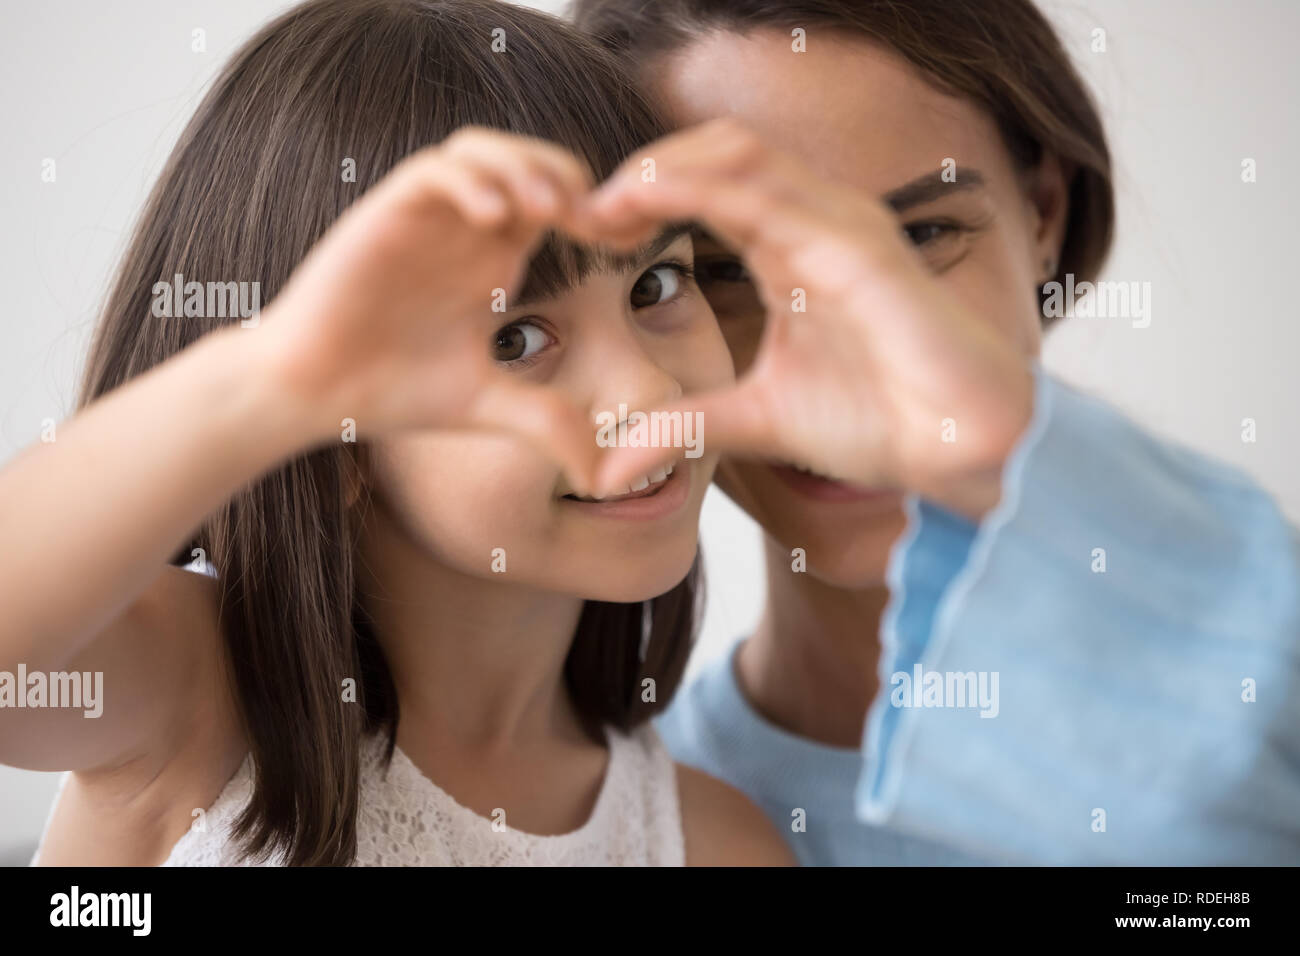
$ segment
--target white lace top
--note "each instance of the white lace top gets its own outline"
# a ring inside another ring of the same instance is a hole
[[[386,771],[382,764],[386,741],[381,734],[365,739],[357,829],[357,866],[630,865],[684,865],[684,846],[674,764],[651,726],[645,725],[626,735],[607,727],[610,754],[607,772],[592,815],[581,828],[562,835],[541,836],[511,829],[469,810],[423,775],[398,746]],[[234,860],[234,849],[228,841],[228,828],[251,795],[251,760],[247,759],[206,814],[206,833],[191,829],[175,845],[163,866],[248,865]]]
[[[580,829],[562,835],[536,835],[499,826],[461,804],[422,774],[398,746],[386,771],[382,762],[387,740],[380,734],[364,740],[357,832],[357,866],[647,865],[680,867],[686,861],[674,763],[653,728],[648,722],[627,735],[606,727],[610,755],[606,775],[592,815]],[[279,865],[278,857],[261,863],[237,860],[228,829],[252,793],[252,762],[247,758],[205,814],[205,831],[189,830],[177,841],[163,866]],[[31,863],[39,859],[39,847]]]

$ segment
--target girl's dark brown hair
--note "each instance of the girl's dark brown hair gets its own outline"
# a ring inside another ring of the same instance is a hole
[[[78,401],[82,406],[173,355],[230,319],[156,318],[151,313],[151,287],[180,273],[189,281],[260,281],[263,303],[272,299],[301,259],[345,208],[404,156],[467,125],[491,127],[559,142],[586,160],[598,178],[606,177],[626,155],[663,133],[652,112],[607,51],[556,18],[489,0],[313,0],[276,19],[249,41],[224,69],[179,139],[143,211],[97,328]],[[360,599],[353,556],[361,515],[347,500],[357,463],[348,444],[300,456],[247,487],[203,523],[176,562],[201,546],[220,572],[220,623],[234,695],[255,765],[255,793],[236,824],[236,837],[251,858],[279,851],[290,865],[345,865],[355,858],[361,737],[383,730],[391,758],[399,713],[393,681]],[[667,703],[682,676],[696,618],[698,561],[684,581],[663,596],[638,604],[587,602],[565,665],[566,681],[584,723],[630,729]],[[583,250],[551,239],[533,260],[529,283],[540,288],[578,279],[593,261]],[[340,701],[344,679],[356,678],[360,706]],[[641,702],[641,680],[655,679],[658,704]],[[355,163],[355,182],[344,181],[346,160]]]
[[[760,28],[819,28],[852,32],[895,51],[923,73],[936,88],[979,104],[997,123],[1011,155],[1023,170],[1037,166],[1045,151],[1057,155],[1071,178],[1067,229],[1054,278],[1063,283],[1068,272],[1080,279],[1094,279],[1109,251],[1115,222],[1110,155],[1101,120],[1088,92],[1049,23],[1030,0],[652,0],[574,0],[571,13],[577,25],[628,60],[642,78],[702,34],[716,30],[743,33]]]

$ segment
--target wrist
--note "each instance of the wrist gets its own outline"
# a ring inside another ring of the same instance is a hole
[[[228,326],[208,336],[208,346],[223,368],[228,371],[231,381],[224,387],[225,401],[258,440],[279,457],[289,457],[328,440],[337,431],[322,414],[322,396],[315,394],[294,376],[288,348],[275,328],[262,323],[255,327]]]
[[[976,475],[970,475],[944,483],[938,483],[927,489],[917,490],[921,497],[945,509],[978,523],[1000,503],[1002,492],[1002,474],[1000,469]]]
[[[250,360],[263,386],[262,400],[272,406],[278,426],[305,447],[320,445],[337,438],[343,413],[338,409],[356,407],[338,395],[340,383],[346,380],[346,375],[325,373],[319,359],[286,332],[288,324],[272,317],[257,329],[250,345]]]
[[[978,453],[969,466],[959,473],[939,476],[918,485],[916,492],[932,502],[975,521],[980,521],[1000,503],[1007,463],[1028,432],[1034,416],[1036,380],[1033,370],[1029,365],[1018,362],[999,380],[998,401],[991,404]]]

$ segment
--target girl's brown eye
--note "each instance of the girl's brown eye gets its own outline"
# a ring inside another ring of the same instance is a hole
[[[499,362],[508,363],[530,358],[547,345],[547,334],[533,323],[518,323],[501,329],[497,334],[493,345],[494,359]]]
[[[651,269],[641,275],[631,290],[630,301],[633,308],[644,308],[665,302],[679,293],[682,283],[684,270],[681,266],[661,265]]]

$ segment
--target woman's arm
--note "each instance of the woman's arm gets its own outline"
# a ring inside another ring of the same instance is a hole
[[[890,572],[892,601],[882,626],[881,692],[868,715],[867,763],[856,800],[861,817],[964,848],[989,858],[1016,862],[1094,864],[1297,864],[1300,858],[1300,538],[1267,494],[1242,474],[1149,436],[1114,410],[1038,372],[1035,422],[1004,468],[1002,502],[978,524],[919,500],[911,500],[909,530],[893,555]],[[920,674],[998,676],[990,707],[913,707],[906,692]]]

